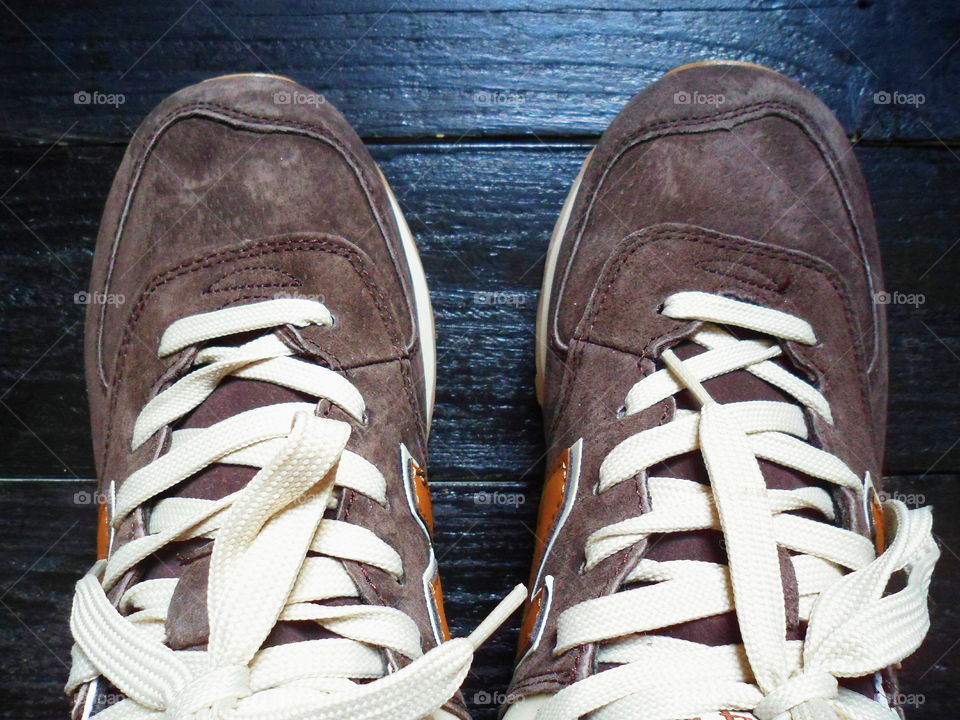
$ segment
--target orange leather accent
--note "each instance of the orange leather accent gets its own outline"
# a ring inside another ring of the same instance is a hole
[[[110,534],[108,505],[105,498],[100,497],[98,504],[97,535],[97,559],[101,560],[107,557],[109,550],[109,544]]]
[[[417,510],[427,526],[432,536],[434,530],[434,522],[431,497],[427,480],[425,470],[412,460],[411,461],[412,479]]]
[[[567,448],[560,456],[549,473],[542,491],[538,514],[535,537],[535,544],[530,583],[534,581],[534,576],[541,561],[551,529],[563,505],[566,489],[566,484],[569,467],[570,452]]]
[[[550,533],[564,503],[570,462],[570,450],[566,449],[561,454],[548,474],[542,491],[535,534],[535,543],[530,580],[531,587],[544,554]],[[518,644],[518,658],[524,654],[531,644],[533,631],[542,607],[545,590],[541,587],[525,605]]]
[[[425,470],[411,459],[410,466],[415,501],[418,512],[432,536],[434,530],[434,522],[431,497]],[[441,633],[443,640],[452,639],[445,613],[441,580],[438,571],[429,583],[430,590],[433,602],[436,609]]]
[[[520,628],[517,655],[518,660],[526,653],[532,642],[533,631],[542,608],[543,599],[546,589],[542,586],[538,591],[525,605],[523,617]]]
[[[442,637],[444,641],[451,639],[451,635],[446,618],[443,599],[442,587],[439,572],[437,572],[429,583],[432,596],[437,612]]]
[[[885,518],[881,502],[878,494],[875,489],[871,489],[871,494],[870,503],[872,519],[875,549],[878,555],[882,554],[886,548],[885,541]]]

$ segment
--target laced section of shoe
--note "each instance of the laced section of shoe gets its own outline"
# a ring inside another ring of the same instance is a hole
[[[932,536],[930,508],[911,510],[897,500],[884,503],[888,547],[879,555],[870,539],[838,526],[831,494],[818,486],[787,490],[768,489],[757,459],[790,468],[835,487],[863,493],[863,482],[838,458],[808,443],[805,409],[832,425],[830,408],[822,393],[771,359],[781,354],[780,340],[811,345],[817,341],[810,324],[790,314],[708,293],[683,291],[668,298],[662,311],[666,317],[704,322],[691,339],[706,350],[684,361],[667,349],[661,356],[666,366],[635,383],[626,399],[626,414],[637,413],[685,389],[695,398],[700,410],[677,410],[672,422],[632,435],[614,448],[601,465],[598,489],[601,493],[643,472],[649,493],[650,511],[594,531],[585,544],[585,570],[654,534],[714,530],[722,531],[728,564],[690,560],[660,561],[642,558],[616,593],[572,606],[558,618],[557,655],[585,643],[599,643],[597,662],[614,665],[561,690],[538,713],[539,720],[677,720],[720,710],[749,711],[761,720],[891,720],[900,716],[880,698],[868,697],[841,685],[838,679],[869,676],[902,660],[916,649],[930,626],[926,600],[932,570],[939,553]],[[774,386],[797,402],[759,401],[716,403],[701,382],[742,368]],[[710,646],[655,633],[664,627],[735,611],[743,644]],[[702,454],[710,485],[671,477],[645,477],[648,468],[693,450]],[[780,548],[788,549],[799,595],[799,619],[806,627],[804,640],[788,640]],[[721,326],[746,329],[771,338],[739,340]],[[903,576],[903,588],[887,595],[893,575]]]
[[[139,720],[143,718],[278,720],[416,720],[436,711],[459,689],[477,647],[523,601],[524,590],[518,587],[466,638],[452,639],[423,654],[418,627],[410,617],[396,608],[361,604],[359,591],[341,561],[353,560],[401,578],[404,571],[399,553],[367,528],[323,516],[338,504],[336,489],[347,488],[386,505],[386,480],[373,464],[344,448],[352,430],[349,423],[317,417],[314,404],[293,402],[259,407],[222,420],[206,428],[173,430],[168,451],[128,477],[117,492],[112,522],[116,528],[135,510],[150,503],[147,534],[120,546],[79,581],[70,622],[75,641],[68,693],[102,675],[127,698],[96,714],[103,720]],[[228,375],[278,384],[333,403],[359,423],[364,415],[364,398],[347,379],[330,369],[298,359],[271,330],[283,326],[334,325],[329,309],[317,301],[282,298],[186,317],[171,324],[162,337],[158,355],[167,357],[188,347],[241,333],[269,332],[239,346],[208,346],[197,353],[193,369],[145,405],[135,424],[133,449],[201,404]],[[213,540],[207,592],[209,639],[206,651],[175,651],[164,644],[165,624],[177,579],[150,579],[124,590],[116,608],[107,595],[132,568],[170,543],[200,538]],[[157,496],[214,463],[250,466],[260,469],[244,488],[218,500]],[[263,648],[267,635],[281,621],[313,621],[335,636]],[[384,655],[388,648],[411,662],[391,673]]]

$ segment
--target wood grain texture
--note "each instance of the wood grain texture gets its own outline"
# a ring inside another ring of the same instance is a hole
[[[466,634],[513,584],[527,579],[534,516],[543,471],[541,422],[533,394],[533,321],[546,243],[567,189],[593,141],[630,96],[671,68],[686,62],[720,57],[764,63],[799,80],[833,107],[849,134],[865,138],[856,151],[871,187],[889,289],[917,301],[890,305],[891,408],[887,455],[888,489],[910,502],[933,503],[943,555],[932,589],[933,631],[902,676],[911,720],[956,718],[960,572],[960,362],[960,322],[955,289],[960,270],[960,156],[960,5],[952,0],[717,0],[537,0],[324,0],[180,0],[170,3],[4,0],[0,5],[0,333],[0,477],[51,478],[45,481],[0,481],[0,718],[48,720],[67,717],[61,689],[69,663],[68,614],[74,584],[93,557],[92,462],[82,368],[82,306],[102,204],[131,132],[157,101],[187,84],[226,72],[261,71],[289,75],[336,104],[366,139],[400,199],[420,246],[436,311],[440,371],[431,455],[437,545],[453,630]],[[463,691],[478,720],[492,720],[509,679],[518,618],[479,651]],[[81,90],[114,94],[113,104],[75,102]]]
[[[373,152],[397,192],[421,248],[437,317],[439,375],[431,461],[432,476],[442,480],[483,479],[491,473],[518,478],[535,466],[542,450],[539,412],[532,393],[534,315],[546,243],[567,188],[588,150],[587,144],[463,144],[453,145],[377,145]],[[0,207],[0,328],[7,353],[0,372],[0,476],[87,477],[93,475],[81,353],[83,307],[74,297],[85,289],[99,213],[122,149],[111,147],[56,147],[47,152],[32,148],[0,149],[0,187],[15,183]],[[955,279],[960,271],[955,219],[960,213],[960,196],[942,189],[960,187],[960,162],[948,149],[858,148],[871,187],[879,226],[888,288],[904,296],[922,295],[923,305],[890,305],[891,408],[887,458],[888,473],[960,472],[960,375],[955,370],[960,352],[960,317],[956,312]]]
[[[0,697],[0,717],[21,720],[49,720],[66,717],[62,688],[70,664],[68,615],[74,584],[93,560],[95,510],[91,502],[92,481],[0,481],[0,533],[6,544],[0,560]],[[448,616],[455,636],[467,635],[512,585],[527,580],[540,478],[524,480],[432,483],[436,525],[436,547],[444,583]],[[935,527],[944,552],[931,591],[933,627],[924,647],[906,663],[901,679],[903,697],[919,702],[906,708],[910,720],[945,720],[955,706],[955,676],[960,658],[957,630],[960,619],[955,601],[960,575],[960,526],[952,520],[960,510],[960,477],[943,475],[887,478],[887,489],[906,500],[933,503],[937,510]],[[516,616],[478,652],[463,690],[477,720],[493,720],[509,680],[519,623]]]
[[[492,0],[474,4],[459,0],[339,0],[308,5],[290,0],[184,0],[168,3],[104,3],[93,0],[7,1],[0,10],[5,72],[0,77],[0,133],[12,140],[55,140],[61,137],[123,143],[146,112],[168,94],[188,84],[216,75],[244,71],[272,72],[293,77],[333,101],[366,137],[487,136],[565,137],[598,134],[630,96],[674,66],[693,61],[721,58],[760,62],[792,76],[822,96],[849,130],[874,139],[900,138],[923,142],[960,138],[960,121],[952,95],[960,72],[960,55],[952,45],[960,34],[960,5],[947,1],[920,3],[909,0],[822,0],[802,2],[752,0],[603,2]],[[83,90],[123,95],[123,105],[75,105],[74,94]],[[892,103],[878,104],[873,96],[890,92]],[[923,95],[923,104],[910,102],[909,95]]]

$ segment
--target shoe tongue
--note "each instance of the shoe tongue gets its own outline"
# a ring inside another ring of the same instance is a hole
[[[646,557],[656,561],[695,560],[726,564],[727,560],[720,531],[698,531],[661,535],[652,539]],[[745,370],[738,370],[702,382],[704,387],[714,400],[723,404],[747,401],[778,401],[795,403],[794,399]],[[742,642],[736,614],[732,612],[701,619],[662,629],[658,634],[714,646]],[[683,478],[709,485],[709,477],[700,452],[694,452],[673,458],[648,470],[648,475]],[[803,632],[798,615],[798,590],[788,552],[781,548],[781,567],[786,605],[788,639],[802,639]],[[821,482],[792,469],[760,460],[760,468],[769,489],[793,489],[812,486],[823,487]],[[692,344],[684,344],[673,349],[679,358],[687,359],[703,351],[702,347]],[[697,405],[686,391],[677,395],[678,408],[696,409]],[[815,519],[820,516],[803,513]]]
[[[170,544],[145,567],[144,579],[175,578],[179,580],[170,603],[166,624],[166,638],[168,646],[175,650],[203,648],[208,641],[207,587],[212,541],[201,539]],[[315,403],[313,399],[302,393],[276,385],[259,381],[228,377],[222,381],[203,403],[182,419],[175,429],[205,428],[234,415],[255,408],[279,403],[300,402]],[[160,497],[180,497],[216,500],[242,489],[258,472],[252,467],[214,463]],[[294,640],[307,639],[305,624],[296,623],[294,627],[305,625],[302,632],[293,631]],[[280,636],[287,637],[289,629],[285,627]]]

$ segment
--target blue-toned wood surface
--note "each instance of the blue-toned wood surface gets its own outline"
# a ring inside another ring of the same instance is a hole
[[[538,410],[533,395],[533,321],[546,241],[569,184],[597,136],[629,97],[676,64],[719,57],[765,63],[798,79],[825,98],[853,138],[873,196],[888,288],[923,302],[890,306],[891,402],[887,463],[890,489],[935,504],[943,557],[933,589],[934,632],[902,674],[908,718],[939,720],[960,715],[955,676],[960,640],[955,597],[960,587],[960,302],[960,5],[951,1],[721,0],[717,2],[440,0],[118,2],[2,0],[0,18],[0,478],[48,478],[0,483],[0,717],[20,720],[66,718],[61,691],[70,657],[67,623],[72,585],[92,559],[94,509],[84,501],[93,475],[81,353],[83,307],[73,296],[86,289],[94,237],[109,185],[132,130],[155,103],[178,88],[213,75],[249,70],[286,74],[322,93],[356,125],[397,192],[421,248],[436,312],[440,363],[430,469],[436,505],[437,545],[454,630],[467,633],[508,587],[526,579],[544,452]],[[517,620],[480,651],[464,691],[479,720],[491,720],[508,678]],[[512,505],[485,502],[496,489],[523,498]]]

